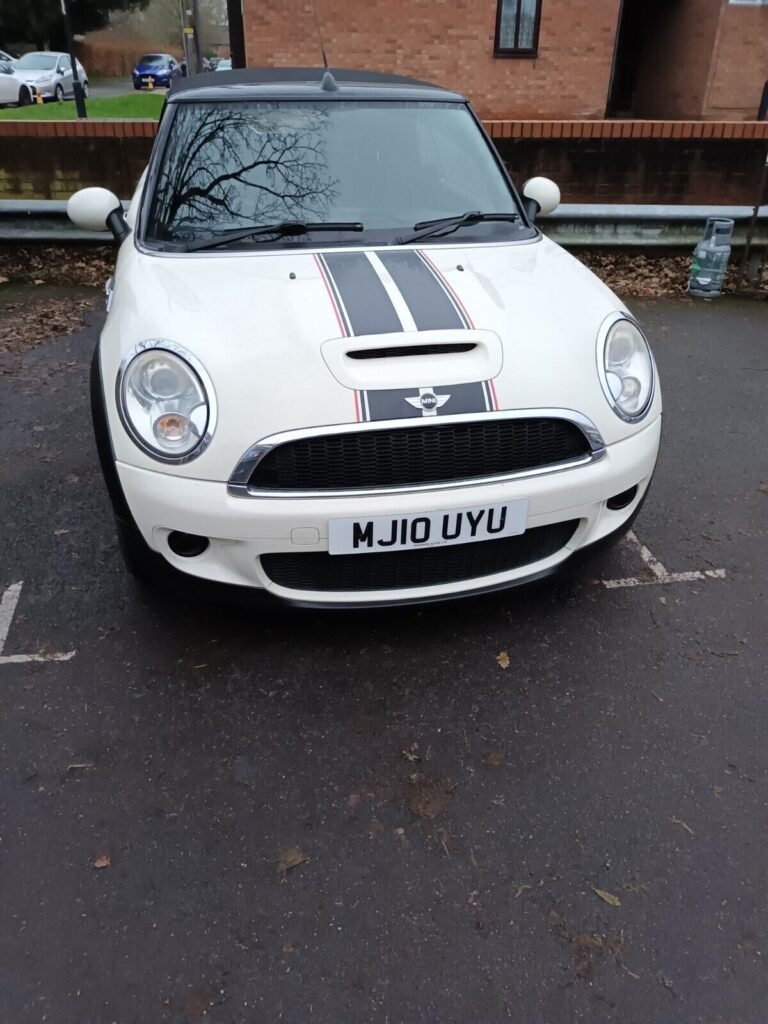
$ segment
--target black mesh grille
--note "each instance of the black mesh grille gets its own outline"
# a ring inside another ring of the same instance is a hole
[[[331,556],[325,552],[295,553],[273,553],[260,556],[262,567],[271,580],[284,587],[297,590],[330,591],[369,591],[431,586],[467,580],[511,570],[543,559],[559,551],[570,539],[578,524],[578,519],[530,529],[521,535],[460,545],[393,552]]]
[[[254,470],[248,483],[253,488],[283,490],[331,490],[394,486],[485,477],[543,467],[582,456],[590,451],[586,438],[579,428],[565,420],[550,418],[499,420],[353,432],[306,438],[282,444],[267,454]]]

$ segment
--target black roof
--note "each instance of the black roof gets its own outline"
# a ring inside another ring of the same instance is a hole
[[[175,80],[168,95],[169,102],[187,102],[255,99],[335,101],[355,99],[466,102],[463,96],[439,86],[398,75],[351,69],[299,68],[247,68],[229,71],[203,73]]]

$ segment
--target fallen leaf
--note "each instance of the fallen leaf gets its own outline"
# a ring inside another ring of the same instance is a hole
[[[60,536],[70,533],[69,529],[63,528],[61,528],[54,531],[54,535],[56,536]]]
[[[209,1010],[212,1004],[212,994],[204,990],[196,989],[191,992],[186,998],[184,1004],[184,1008],[187,1014],[192,1017],[200,1017],[207,1016]]]
[[[481,758],[481,763],[486,766],[493,767],[500,767],[504,765],[504,755],[500,753],[488,753]]]
[[[297,847],[292,847],[281,850],[278,860],[278,870],[284,881],[287,876],[288,872],[300,865],[308,862],[309,858],[303,854],[301,850]]]
[[[599,889],[593,887],[593,890],[598,897],[608,904],[614,907],[618,907],[622,904],[618,897],[607,891]]]
[[[293,944],[287,943],[282,945],[282,952],[288,954],[296,952],[296,948]]]
[[[667,599],[665,596],[661,596],[658,598],[659,602],[663,605],[667,605]]]
[[[758,486],[758,491],[765,494],[768,494],[768,483],[763,483]]]
[[[469,894],[467,901],[469,905],[475,905],[478,898],[480,894],[480,890],[472,890]]]
[[[456,787],[443,779],[435,779],[419,773],[415,773],[406,777],[403,783],[404,798],[407,808],[417,816],[433,819],[445,809],[453,794]]]
[[[496,657],[496,661],[502,669],[506,669],[510,666],[510,661],[509,656],[507,651],[501,651]]]
[[[102,855],[97,857],[94,861],[93,866],[97,869],[103,869],[111,866],[111,860],[110,856],[106,855]]]
[[[360,794],[355,793],[350,795],[347,800],[348,806],[353,807],[358,806],[361,802],[361,798]]]
[[[402,827],[398,827],[393,830],[394,836],[399,840],[404,840],[405,836],[405,829]]]

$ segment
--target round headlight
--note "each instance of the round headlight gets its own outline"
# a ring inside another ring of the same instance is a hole
[[[146,342],[139,346],[124,363],[118,381],[118,403],[123,423],[136,444],[153,457],[169,462],[184,462],[201,454],[210,439],[214,424],[214,413],[211,407],[210,383],[202,367],[191,355],[169,342]]]
[[[642,418],[648,410],[653,396],[654,384],[654,366],[649,346],[639,328],[633,321],[618,315],[607,320],[601,329],[598,340],[598,367],[605,396],[617,415],[630,423]]]

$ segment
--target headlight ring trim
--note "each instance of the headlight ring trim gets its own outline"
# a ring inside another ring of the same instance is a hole
[[[150,338],[137,343],[125,355],[121,361],[116,378],[115,389],[116,405],[121,423],[133,442],[146,454],[155,460],[169,465],[183,465],[199,457],[209,446],[213,438],[217,422],[218,414],[216,395],[211,378],[200,361],[184,347],[168,339],[162,338]],[[178,455],[162,452],[150,446],[134,427],[125,407],[124,394],[124,380],[129,367],[138,356],[153,350],[167,351],[187,363],[189,367],[197,376],[202,386],[208,404],[208,416],[205,432],[197,444],[191,451]]]
[[[656,390],[657,369],[651,348],[643,331],[633,316],[625,311],[615,311],[607,316],[602,322],[598,331],[596,358],[598,375],[604,395],[613,412],[625,423],[632,424],[642,421],[648,414],[653,404]],[[626,413],[619,405],[617,400],[613,395],[607,376],[606,363],[606,349],[611,331],[616,324],[623,321],[628,322],[638,331],[646,346],[650,362],[651,376],[650,386],[647,399],[642,408],[637,413],[631,414]]]

